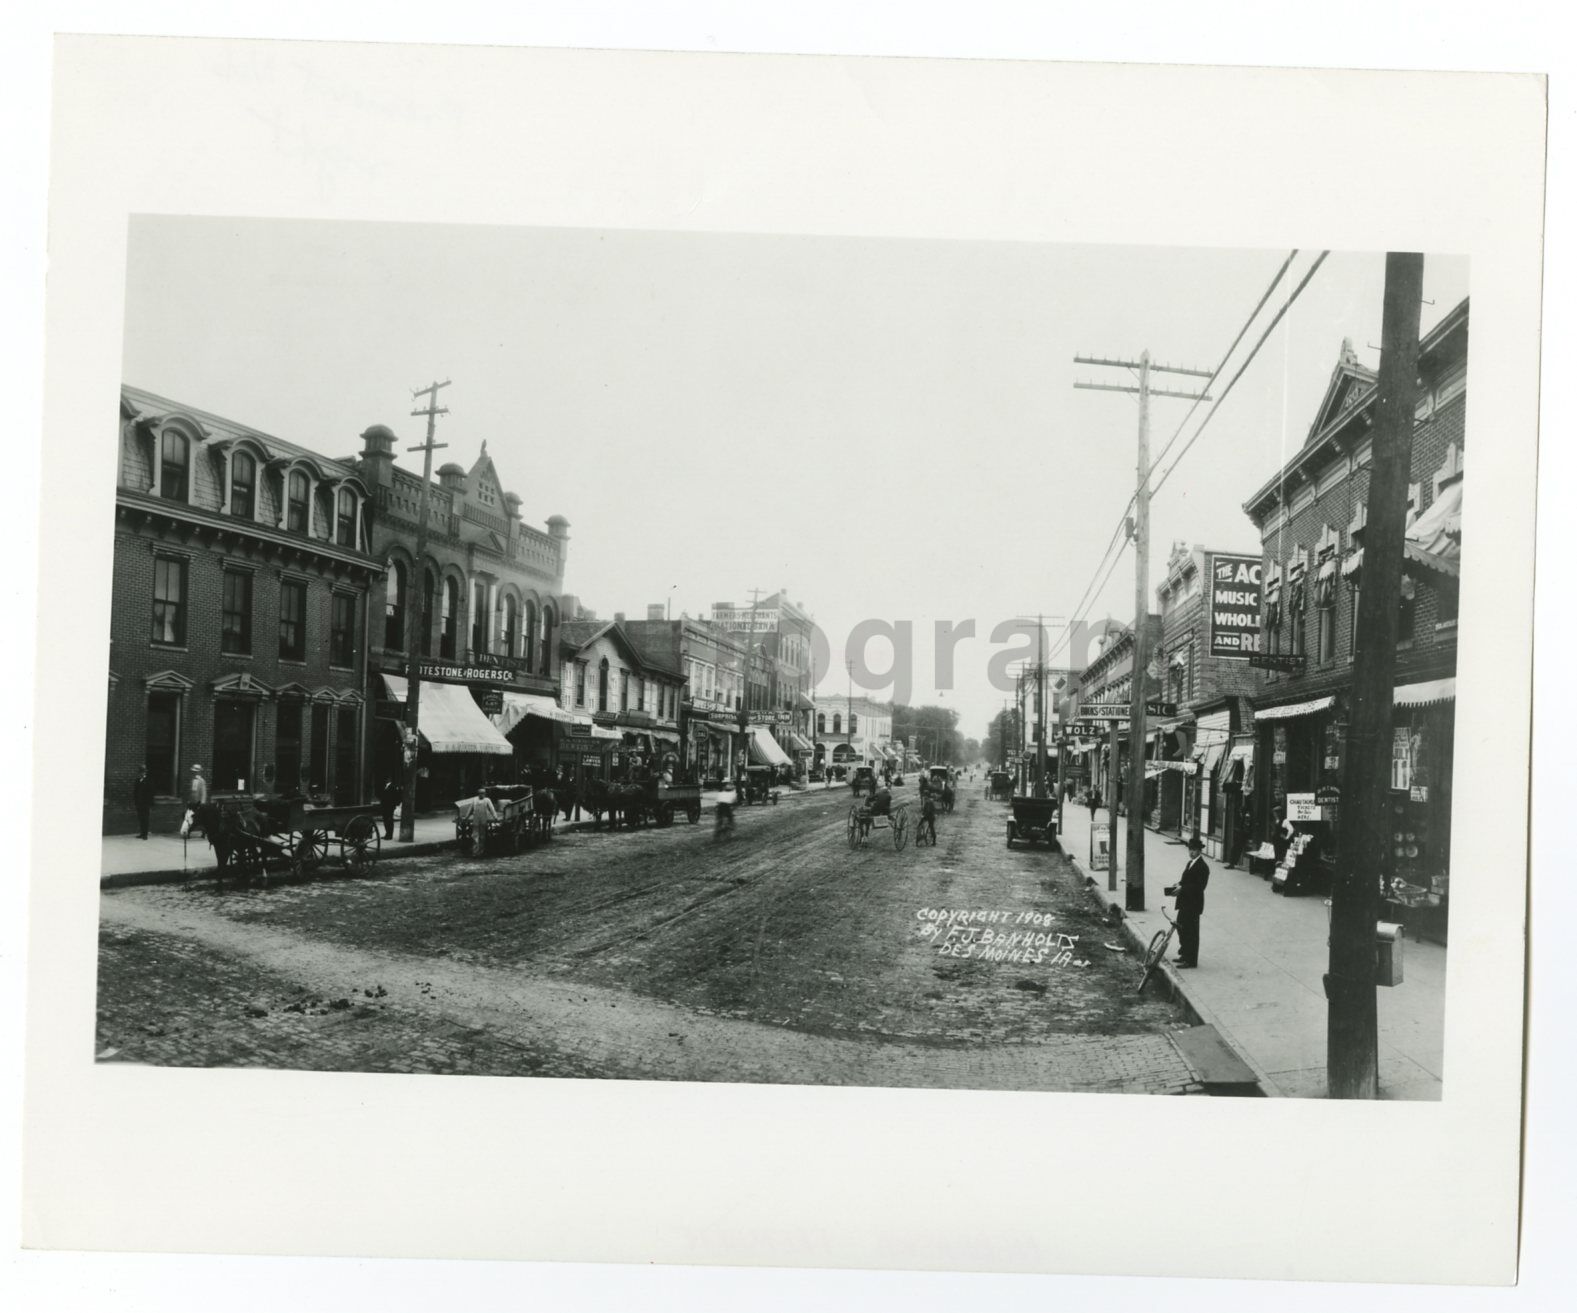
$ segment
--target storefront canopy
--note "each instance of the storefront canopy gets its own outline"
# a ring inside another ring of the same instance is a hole
[[[524,693],[506,690],[503,694],[503,710],[494,722],[500,733],[507,735],[520,721],[529,716],[555,723],[569,725],[590,725],[590,716],[577,716],[561,708],[550,698],[544,695]]]
[[[1226,751],[1226,743],[1216,743],[1205,748],[1200,770],[1202,774],[1207,777],[1214,773]]]
[[[810,753],[814,751],[813,745],[796,732],[790,731],[788,735],[790,749],[797,753]]]
[[[1424,567],[1456,578],[1460,571],[1462,480],[1458,481],[1440,490],[1435,500],[1406,532],[1405,549],[1407,559]]]
[[[751,753],[757,764],[777,766],[782,765],[792,765],[792,761],[772,736],[768,729],[759,726],[751,728]]]
[[[447,754],[453,753],[513,755],[513,747],[475,703],[466,686],[424,681],[420,690],[418,730],[434,753]],[[386,673],[383,677],[391,699],[403,703],[406,699],[406,680],[402,677]]]
[[[1454,677],[1400,686],[1394,690],[1393,704],[1397,706],[1422,707],[1455,700],[1455,681]]]
[[[1319,713],[1328,709],[1334,705],[1334,696],[1328,696],[1308,701],[1255,710],[1254,719],[1256,724],[1263,722],[1293,719]]]

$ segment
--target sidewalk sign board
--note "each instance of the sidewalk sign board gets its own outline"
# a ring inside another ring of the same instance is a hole
[[[1322,811],[1316,800],[1316,795],[1312,793],[1288,793],[1287,798],[1287,820],[1294,822],[1317,822],[1323,819]]]
[[[1090,830],[1090,865],[1092,870],[1107,870],[1110,864],[1110,824],[1092,824]]]

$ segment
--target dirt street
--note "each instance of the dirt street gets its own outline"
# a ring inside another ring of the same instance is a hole
[[[377,1071],[426,1071],[1019,1089],[1189,1091],[1190,1073],[1165,1035],[1185,1022],[1168,1001],[1134,997],[1137,969],[1059,854],[1004,846],[1006,808],[973,789],[939,823],[939,845],[895,850],[883,829],[852,851],[846,840],[847,791],[815,793],[742,810],[735,838],[714,842],[710,820],[655,830],[568,834],[519,857],[464,858],[456,854],[382,862],[371,875],[221,894],[208,882],[107,892],[102,899],[98,1053],[107,1060]]]

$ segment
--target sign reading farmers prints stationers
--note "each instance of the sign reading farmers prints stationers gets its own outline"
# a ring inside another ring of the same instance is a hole
[[[1259,650],[1262,567],[1261,558],[1257,556],[1212,554],[1210,567],[1209,628],[1209,656],[1230,658],[1246,658]]]

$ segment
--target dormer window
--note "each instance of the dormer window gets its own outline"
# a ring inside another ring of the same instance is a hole
[[[341,488],[337,494],[336,543],[342,547],[354,549],[356,545],[357,511],[357,499],[355,494],[350,488]]]
[[[189,443],[186,437],[174,431],[166,430],[162,435],[160,447],[160,479],[159,488],[161,497],[171,500],[183,502],[188,500]]]
[[[305,534],[308,530],[310,507],[310,482],[307,474],[300,470],[292,470],[287,479],[287,516],[286,527],[288,531]]]
[[[255,519],[256,493],[256,461],[249,453],[235,452],[231,459],[230,514],[246,519]]]

